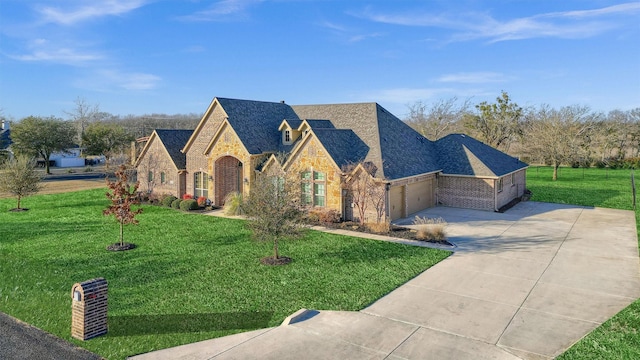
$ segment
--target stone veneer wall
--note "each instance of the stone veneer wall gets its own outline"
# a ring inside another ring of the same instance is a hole
[[[440,175],[438,181],[437,199],[439,204],[447,206],[476,209],[489,210],[495,210],[494,205],[495,200],[494,189],[494,180],[469,177],[464,177]]]
[[[216,161],[227,156],[231,156],[239,160],[243,165],[242,179],[239,179],[243,185],[242,191],[243,195],[247,196],[249,189],[249,183],[254,179],[252,177],[255,167],[254,161],[252,161],[252,157],[246,150],[240,140],[229,126],[225,126],[222,130],[219,136],[208,155],[208,163],[205,168],[206,170],[213,179],[213,181],[209,181],[209,199],[217,199],[217,193],[215,195],[216,183],[220,181],[225,181],[225,179],[220,179],[216,173],[215,168]],[[226,181],[233,181],[233,179],[226,179]],[[247,179],[247,184],[242,180]]]
[[[342,214],[342,188],[341,183],[342,181],[340,168],[339,170],[324,149],[316,139],[312,137],[303,146],[297,153],[294,158],[290,160],[292,165],[286,169],[287,173],[298,173],[312,170],[326,173],[326,178],[325,187],[326,191],[325,204],[325,209],[333,209]]]

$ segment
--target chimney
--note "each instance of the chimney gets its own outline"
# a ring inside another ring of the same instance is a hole
[[[285,104],[285,100],[281,100],[280,102],[281,104]]]
[[[4,120],[3,118],[1,125],[1,130],[9,130],[9,124],[8,120]]]

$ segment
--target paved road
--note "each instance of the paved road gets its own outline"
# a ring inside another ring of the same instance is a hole
[[[442,217],[448,222],[447,231],[451,240],[458,245],[456,253],[359,312],[323,311],[300,311],[281,326],[244,333],[135,356],[135,360],[158,359],[419,359],[552,359],[640,296],[640,267],[634,212],[543,203],[525,202],[517,205],[504,214],[442,207],[429,209],[420,216]]]
[[[26,359],[39,360],[98,360],[103,358],[86,350],[77,347],[69,342],[56,337],[41,330],[0,312],[0,359],[5,360],[22,360]]]
[[[76,180],[105,179],[106,174],[102,173],[90,172],[88,173],[62,174],[58,174],[46,175],[43,181],[55,181]]]

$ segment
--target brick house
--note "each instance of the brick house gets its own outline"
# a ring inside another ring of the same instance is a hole
[[[171,193],[178,196],[186,193],[209,198],[215,205],[222,205],[227,194],[235,191],[248,194],[257,174],[278,171],[301,176],[303,201],[312,207],[337,210],[347,220],[358,216],[353,207],[355,193],[350,183],[364,177],[380,188],[384,216],[393,220],[408,216],[420,210],[438,205],[489,210],[496,210],[524,194],[526,164],[468,136],[453,134],[434,142],[427,139],[376,103],[316,105],[302,105],[221,98],[214,98],[194,131],[155,130],[136,162],[141,189]],[[374,220],[376,209],[371,205],[365,216],[368,222]],[[158,172],[165,172],[165,183],[158,183]],[[172,177],[167,185],[170,172]]]

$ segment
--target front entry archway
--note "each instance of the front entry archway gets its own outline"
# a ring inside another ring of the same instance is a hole
[[[220,206],[224,205],[224,201],[228,194],[234,192],[238,192],[242,193],[243,169],[243,165],[240,160],[232,156],[225,156],[216,160],[214,165],[215,187],[215,198],[214,200],[216,205]]]

